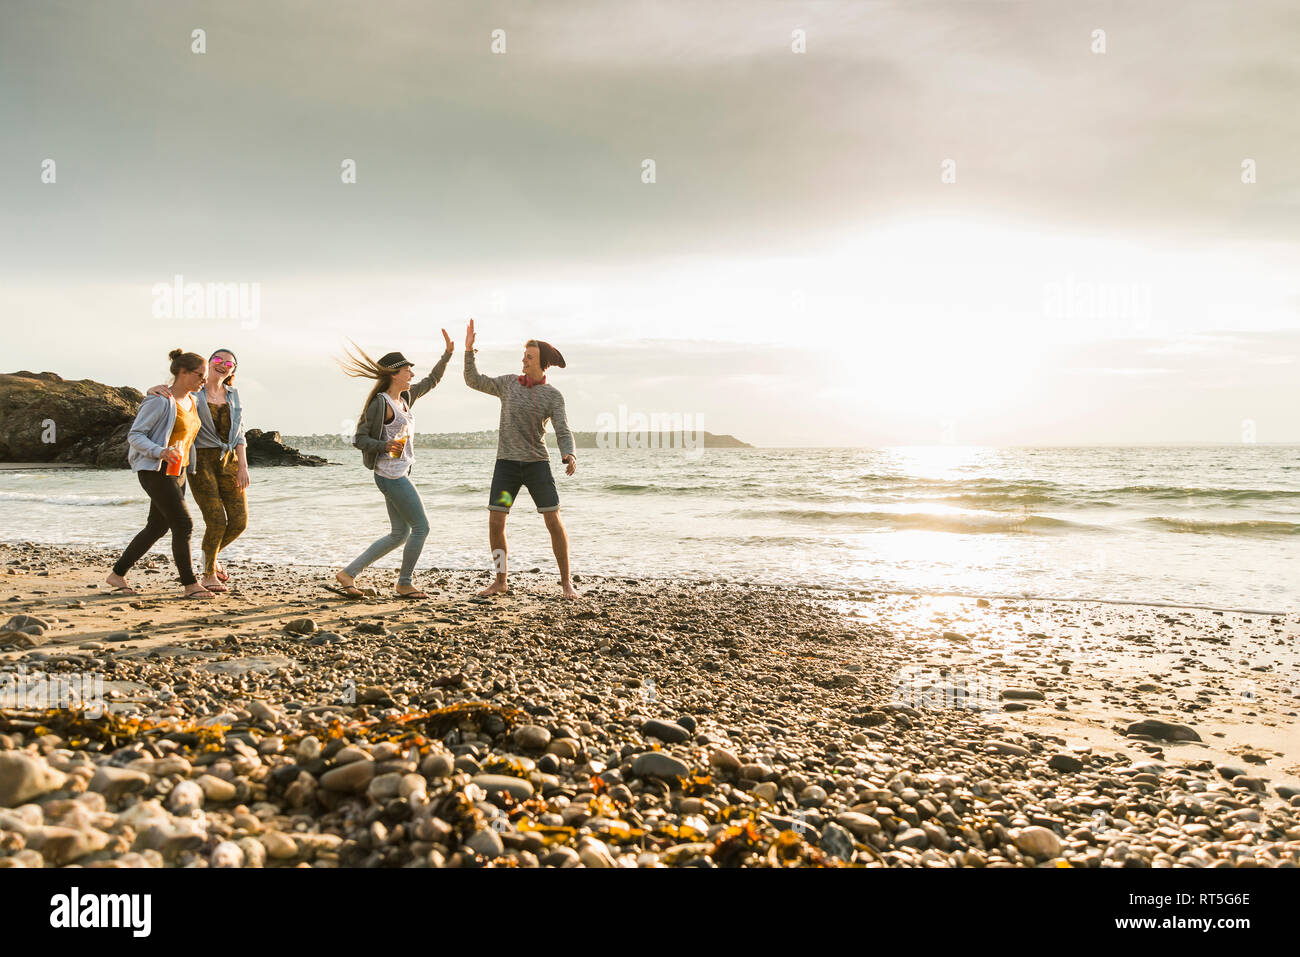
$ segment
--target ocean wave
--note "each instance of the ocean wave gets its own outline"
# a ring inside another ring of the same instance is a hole
[[[146,504],[150,501],[146,496],[102,496],[71,494],[46,494],[0,491],[0,502],[18,502],[93,507]]]
[[[1166,499],[1195,499],[1231,502],[1248,501],[1278,501],[1293,500],[1300,501],[1300,490],[1276,489],[1183,487],[1173,486],[1126,486],[1103,490],[1097,494],[1122,495],[1138,495],[1151,498]]]
[[[1225,521],[1203,520],[1163,516],[1144,519],[1143,524],[1168,531],[1182,533],[1207,534],[1247,537],[1270,537],[1300,534],[1300,524],[1288,522],[1263,520],[1245,521]]]
[[[740,488],[751,488],[758,487],[760,483],[752,482],[729,482],[722,484],[710,484],[687,486],[680,486],[657,484],[609,483],[602,485],[601,490],[618,494],[671,494],[683,492],[707,493],[714,492],[730,492]]]
[[[1025,491],[1021,492],[975,492],[923,499],[925,501],[936,501],[963,507],[995,510],[1021,508],[1028,505],[1069,504],[1056,497],[1036,491]]]
[[[742,509],[738,514],[831,525],[849,525],[908,530],[921,530],[968,534],[1025,533],[1091,529],[1095,526],[1042,515],[1003,515],[947,514],[919,512],[857,511],[831,511],[807,509],[776,509],[755,512]]]
[[[1039,480],[965,479],[940,479],[868,474],[859,477],[864,484],[864,492],[869,495],[872,486],[894,494],[921,493],[908,497],[914,500],[940,502],[969,507],[995,509],[1025,505],[1048,505],[1062,508],[1075,507],[1114,507],[1146,501],[1181,501],[1196,504],[1217,504],[1230,505],[1261,502],[1270,503],[1300,502],[1300,489],[1217,487],[1163,485],[1134,485],[1103,487],[1068,485]]]
[[[676,541],[685,542],[703,542],[713,546],[768,546],[772,545],[817,547],[825,545],[827,541],[824,537],[816,536],[772,535],[704,535],[700,536],[679,536]]]

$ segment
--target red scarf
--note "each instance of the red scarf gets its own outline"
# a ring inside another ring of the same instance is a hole
[[[521,385],[528,387],[544,384],[546,384],[546,379],[544,374],[540,380],[531,380],[527,375],[518,375],[518,380]]]

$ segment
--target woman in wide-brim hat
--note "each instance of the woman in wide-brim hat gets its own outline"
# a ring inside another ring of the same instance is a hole
[[[413,573],[430,529],[421,498],[410,478],[414,457],[415,426],[412,405],[439,383],[455,348],[446,330],[442,330],[447,349],[427,377],[414,383],[413,364],[399,352],[391,352],[375,361],[353,344],[359,356],[352,353],[341,364],[347,375],[375,380],[358,421],[353,445],[361,450],[364,465],[373,471],[375,483],[385,498],[391,526],[390,533],[378,539],[335,576],[341,587],[327,586],[331,591],[355,598],[364,594],[355,584],[356,576],[385,554],[405,546],[395,594],[405,599],[420,599],[429,597],[413,585]]]

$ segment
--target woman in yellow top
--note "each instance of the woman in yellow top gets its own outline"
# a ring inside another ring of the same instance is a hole
[[[204,386],[207,374],[207,364],[201,355],[176,349],[170,353],[172,382],[166,395],[150,395],[142,402],[128,435],[128,461],[151,502],[146,525],[133,539],[114,566],[106,581],[117,594],[139,594],[123,577],[157,541],[170,530],[172,538],[172,551],[185,597],[212,598],[213,594],[198,583],[192,567],[190,541],[193,525],[184,500],[186,469],[200,422],[193,394]]]

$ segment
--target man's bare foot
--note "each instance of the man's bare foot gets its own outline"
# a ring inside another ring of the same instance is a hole
[[[486,597],[497,594],[504,594],[508,592],[508,587],[505,579],[497,579],[491,585],[477,593],[479,597]]]
[[[562,582],[561,584],[563,597],[567,599],[577,599],[581,598],[581,594],[575,590],[570,582]]]
[[[221,582],[217,574],[206,575],[201,579],[200,584],[209,591],[216,592],[224,592],[228,590]]]
[[[412,585],[398,585],[396,588],[396,594],[400,596],[414,598],[428,598],[427,594]]]
[[[115,573],[110,573],[106,579],[106,583],[112,587],[114,593],[136,595],[141,594],[126,582],[125,578]]]
[[[186,587],[182,597],[186,598],[211,599],[216,596],[201,584],[196,583]]]

